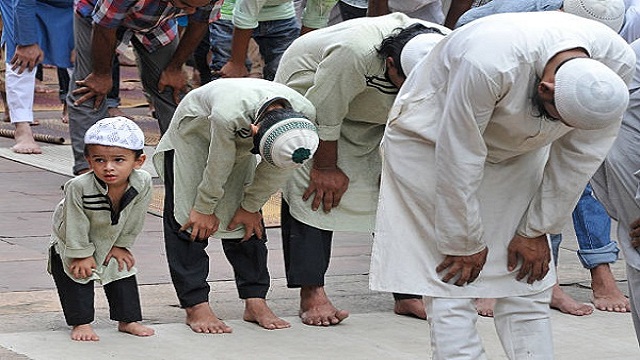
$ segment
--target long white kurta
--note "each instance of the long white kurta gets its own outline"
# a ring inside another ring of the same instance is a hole
[[[371,289],[443,297],[503,297],[535,294],[550,287],[556,282],[553,269],[543,280],[530,285],[515,280],[515,274],[507,272],[507,246],[516,233],[529,237],[561,232],[585,185],[603,159],[614,140],[620,125],[620,119],[613,119],[607,128],[595,131],[573,129],[558,122],[535,116],[537,111],[532,102],[535,87],[547,61],[559,51],[580,47],[630,82],[636,57],[625,41],[604,25],[561,12],[496,14],[481,19],[453,32],[433,49],[429,56],[421,61],[405,82],[391,110],[383,142],[383,174],[372,258],[370,284]],[[486,264],[478,279],[471,284],[460,287],[442,282],[435,269],[446,255],[471,255],[486,247],[489,251]]]
[[[381,17],[355,19],[309,33],[296,40],[284,53],[274,80],[283,83],[304,95],[316,107],[319,138],[325,141],[338,141],[338,166],[350,179],[349,186],[338,206],[329,213],[311,210],[312,195],[305,203],[301,198],[309,185],[309,177],[312,161],[306,162],[304,166],[296,170],[283,190],[283,195],[290,206],[291,216],[304,223],[324,230],[372,232],[374,223],[381,166],[379,144],[383,134],[388,112],[397,94],[397,88],[385,77],[385,61],[377,54],[376,49],[384,38],[413,23],[422,22],[425,26],[436,27],[445,33],[450,31],[439,25],[412,19],[399,12]]]

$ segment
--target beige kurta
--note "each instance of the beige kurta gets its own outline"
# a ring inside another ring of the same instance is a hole
[[[385,77],[385,61],[377,55],[376,48],[384,39],[398,29],[419,21],[398,13],[380,17],[357,19],[314,31],[296,40],[285,52],[274,80],[285,84],[303,94],[316,106],[319,137],[325,141],[338,141],[338,165],[350,179],[349,187],[338,206],[329,213],[311,210],[312,197],[306,202],[302,202],[302,196],[309,184],[309,177],[312,161],[307,162],[302,168],[296,171],[284,189],[285,200],[289,203],[292,216],[303,223],[325,230],[372,232],[374,223],[381,165],[379,153],[379,144],[383,134],[388,112],[397,93],[397,88]],[[447,29],[435,24],[423,22],[428,26],[436,27],[447,33]]]
[[[250,127],[258,110],[266,101],[279,97],[287,99],[295,110],[301,112],[313,121],[316,117],[313,105],[301,95],[283,85],[260,79],[245,78],[241,79],[219,79],[188,93],[177,108],[169,128],[157,146],[153,161],[160,176],[164,177],[164,157],[166,151],[174,151],[174,215],[179,224],[187,223],[192,208],[203,214],[216,214],[220,222],[219,231],[212,236],[220,238],[240,238],[244,236],[244,228],[240,227],[234,231],[226,231],[227,226],[239,206],[250,212],[257,212],[266,202],[270,196],[280,188],[291,174],[291,170],[284,170],[263,161],[256,166],[257,156],[250,152],[254,145]]]
[[[538,110],[533,106],[532,97],[546,62],[559,51],[580,47],[616,72],[629,83],[635,63],[635,54],[621,38],[606,26],[561,12],[499,14],[478,20],[454,32],[435,47],[429,55],[418,64],[405,83],[390,113],[388,126],[383,140],[384,166],[372,259],[370,285],[371,289],[443,297],[500,297],[533,294],[551,287],[555,281],[555,271],[550,271],[546,278],[531,285],[515,280],[515,274],[507,272],[507,246],[516,233],[528,237],[561,232],[585,185],[604,158],[618,131],[621,119],[611,119],[611,125],[604,129],[592,131],[573,129],[558,122],[535,116]],[[446,255],[471,255],[485,248],[489,250],[486,264],[479,278],[472,284],[460,287],[442,282],[435,269]]]

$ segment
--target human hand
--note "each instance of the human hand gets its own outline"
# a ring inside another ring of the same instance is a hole
[[[631,239],[631,243],[632,247],[636,248],[640,246],[640,218],[639,218],[632,222],[630,226],[629,235]]]
[[[173,100],[177,105],[180,101],[180,95],[188,92],[188,84],[187,75],[182,66],[178,67],[169,66],[161,73],[158,85],[158,90],[161,94],[168,87],[172,88],[173,92]]]
[[[245,210],[240,206],[235,213],[228,226],[227,230],[231,231],[235,229],[240,225],[244,225],[245,229],[245,234],[242,241],[248,240],[254,233],[258,239],[262,239],[264,231],[262,224],[262,215],[258,212],[253,213]]]
[[[312,167],[310,174],[310,182],[308,187],[304,193],[302,198],[305,202],[311,195],[315,193],[312,203],[312,210],[317,211],[321,203],[323,204],[323,209],[326,213],[330,212],[332,208],[338,206],[343,195],[347,191],[349,183],[349,179],[343,171],[337,167],[328,169],[317,169]]]
[[[219,224],[219,220],[215,214],[203,214],[193,209],[192,209],[189,216],[187,223],[183,225],[180,229],[180,231],[186,231],[190,228],[192,229],[191,234],[191,241],[203,241],[207,240],[210,236],[218,230]]]
[[[219,76],[223,78],[236,78],[247,77],[249,74],[244,63],[245,62],[239,63],[229,61],[219,70],[214,72],[214,74]]]
[[[535,281],[541,280],[545,277],[549,270],[549,263],[551,259],[550,251],[546,235],[533,238],[527,238],[519,235],[515,235],[508,246],[508,262],[507,267],[509,271],[513,271],[516,267],[520,259],[522,259],[522,264],[516,278],[519,281],[528,276],[527,283],[531,284]]]
[[[94,109],[99,108],[112,87],[112,77],[110,73],[106,74],[97,74],[92,72],[83,80],[76,81],[77,88],[71,93],[76,96],[83,95],[73,103],[75,106],[79,105],[95,97],[94,104]]]
[[[96,269],[97,265],[93,256],[91,256],[84,258],[75,258],[71,261],[70,270],[73,277],[77,279],[86,278],[92,275],[94,269]]]
[[[444,260],[437,266],[436,271],[439,273],[447,269],[449,269],[441,280],[446,283],[449,283],[449,281],[458,277],[454,284],[454,285],[461,286],[475,281],[479,275],[485,263],[488,252],[488,248],[484,248],[482,251],[468,256],[458,256],[446,255]]]
[[[43,60],[44,54],[38,44],[33,44],[29,45],[24,45],[26,46],[19,45],[16,47],[14,55],[10,62],[13,71],[17,71],[18,74],[22,74],[27,68],[30,72]]]
[[[111,259],[114,258],[118,261],[118,270],[123,271],[125,264],[128,271],[135,265],[135,260],[132,254],[128,249],[114,246],[108,253],[103,264],[106,266]]]

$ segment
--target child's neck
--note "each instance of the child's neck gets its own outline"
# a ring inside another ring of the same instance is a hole
[[[107,195],[110,199],[111,205],[114,211],[119,211],[120,205],[122,198],[128,187],[128,182],[118,186],[109,186],[107,191]]]

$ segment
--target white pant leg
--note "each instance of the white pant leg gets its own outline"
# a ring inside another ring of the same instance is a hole
[[[478,316],[474,301],[474,299],[440,298],[425,297],[427,316],[430,327],[432,355],[432,359],[437,360],[449,360],[462,359],[467,360],[486,359],[486,357],[481,340],[476,328],[476,324]]]
[[[639,343],[640,345],[640,314],[637,312],[640,311],[640,270],[637,269],[627,264],[626,267],[626,272],[628,281],[632,318],[636,334]]]
[[[33,110],[35,83],[36,68],[31,71],[25,70],[21,75],[11,69],[12,65],[6,62],[5,82],[7,101],[10,112],[11,123],[26,122],[33,122]]]
[[[498,299],[494,308],[494,320],[498,336],[509,359],[515,360],[528,359],[550,360],[554,357],[549,305],[552,289],[550,288],[540,293],[529,296],[502,298]]]

